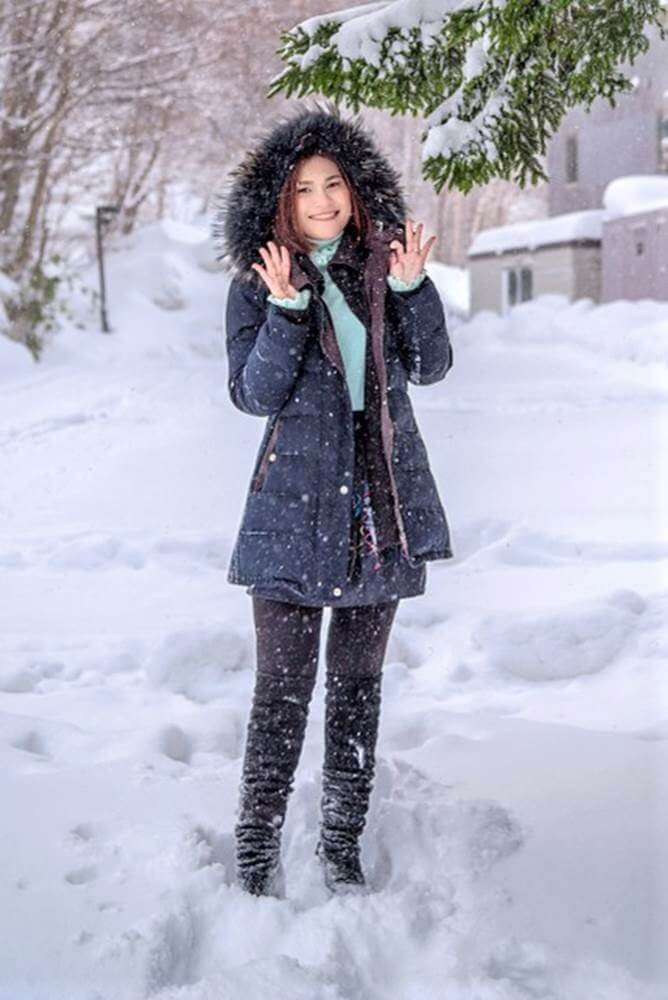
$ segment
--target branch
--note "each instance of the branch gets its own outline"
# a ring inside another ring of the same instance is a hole
[[[600,95],[610,100],[631,88],[618,66],[632,61],[650,45],[643,31],[653,25],[666,37],[664,0],[515,0],[391,0],[311,18],[282,34],[280,54],[287,67],[271,81],[267,96],[316,93],[351,106],[357,112],[361,106],[384,108],[393,114],[408,114],[426,118],[427,130],[423,135],[422,172],[439,193],[446,183],[465,192],[496,177],[524,183],[546,178],[541,163],[547,142],[571,107],[590,104]]]

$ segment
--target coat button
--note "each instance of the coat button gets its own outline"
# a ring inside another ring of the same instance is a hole
[[[273,462],[276,460],[277,456],[275,452],[273,452],[269,454],[268,459],[269,461]]]
[[[349,491],[349,487],[345,484],[340,486],[340,493],[343,494],[347,494]]]
[[[339,588],[338,586],[333,588],[333,595],[337,597],[341,595],[342,591],[340,587]]]

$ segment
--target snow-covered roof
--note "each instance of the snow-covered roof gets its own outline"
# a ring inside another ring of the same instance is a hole
[[[600,241],[604,211],[600,209],[568,213],[553,217],[516,223],[504,226],[487,229],[477,234],[468,252],[469,257],[491,254],[499,254],[510,250],[531,249],[559,243],[581,241]]]
[[[603,195],[603,203],[606,213],[606,218],[612,219],[656,210],[668,207],[668,175],[637,175],[617,178],[608,184]]]

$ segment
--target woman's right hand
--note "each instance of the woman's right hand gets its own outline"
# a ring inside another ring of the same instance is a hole
[[[253,263],[252,266],[260,275],[269,289],[270,293],[277,298],[297,298],[298,292],[290,282],[290,258],[288,249],[284,246],[278,247],[273,241],[269,241],[266,249],[261,247],[259,252],[263,259],[265,266]]]

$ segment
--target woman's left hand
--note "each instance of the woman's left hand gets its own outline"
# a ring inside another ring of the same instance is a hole
[[[406,248],[404,248],[399,240],[394,240],[390,245],[391,249],[389,273],[396,278],[408,283],[412,281],[423,270],[426,258],[436,241],[436,236],[432,236],[421,250],[420,245],[424,225],[420,223],[415,227],[411,219],[406,219]]]

